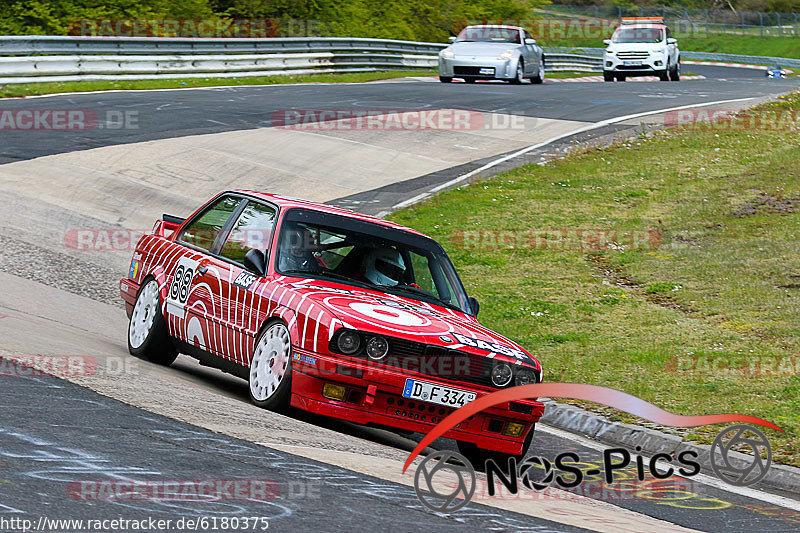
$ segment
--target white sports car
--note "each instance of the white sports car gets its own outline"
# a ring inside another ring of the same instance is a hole
[[[451,38],[452,44],[440,52],[438,61],[440,82],[449,83],[455,78],[460,78],[469,83],[482,79],[490,80],[497,79],[519,84],[526,78],[536,84],[543,83],[545,76],[545,58],[543,50],[525,29],[514,26],[485,25],[487,26],[469,26],[462,30],[457,37]]]

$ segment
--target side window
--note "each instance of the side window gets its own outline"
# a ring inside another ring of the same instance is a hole
[[[213,247],[214,242],[220,231],[241,202],[242,198],[226,196],[222,198],[213,204],[186,228],[179,237],[179,240],[183,242],[205,250],[209,250]]]
[[[666,31],[666,38],[668,39],[672,37],[671,31],[667,26]]]
[[[271,241],[276,215],[276,211],[272,207],[252,201],[249,201],[242,211],[238,219],[232,228],[220,252],[221,256],[238,263],[243,263],[245,254],[252,249],[267,251]]]

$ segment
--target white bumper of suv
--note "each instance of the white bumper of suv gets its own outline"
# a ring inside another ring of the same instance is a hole
[[[639,73],[663,71],[667,70],[668,66],[668,55],[666,50],[641,50],[637,51],[605,51],[603,70],[620,73]]]

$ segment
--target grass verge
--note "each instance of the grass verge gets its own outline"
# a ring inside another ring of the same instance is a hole
[[[108,80],[17,84],[11,84],[0,87],[0,97],[17,97],[69,92],[79,92],[113,90],[136,90],[230,86],[265,85],[299,83],[356,83],[410,76],[428,76],[435,75],[435,71],[389,71],[387,72],[371,72],[298,75],[227,78],[189,78],[115,81]]]
[[[767,430],[777,462],[800,466],[800,220],[800,149],[797,142],[798,123],[782,129],[674,128],[607,148],[585,149],[543,166],[529,165],[488,180],[442,193],[426,203],[394,213],[391,219],[429,234],[442,243],[458,267],[469,293],[481,300],[481,322],[519,342],[543,361],[546,381],[579,382],[608,386],[631,393],[670,411],[688,415],[735,413],[760,416],[784,428],[785,434]],[[624,243],[609,250],[582,249],[571,233],[561,233],[573,247],[563,247],[564,239],[547,241],[547,246],[525,246],[525,230],[550,229],[657,230],[663,240],[637,249]],[[795,94],[755,109],[765,117],[800,111],[800,95]],[[670,429],[700,443],[710,443],[720,427],[701,427],[688,430]],[[642,423],[627,414],[592,406],[617,420]],[[501,242],[486,238],[496,230],[510,231]],[[469,240],[457,232],[473,230]]]

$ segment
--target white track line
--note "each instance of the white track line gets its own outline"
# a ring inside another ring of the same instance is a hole
[[[715,477],[701,473],[686,479],[698,481],[703,484],[711,486],[727,492],[761,501],[778,506],[791,509],[796,511],[800,511],[800,501],[769,493],[763,492],[753,488],[747,487],[742,487],[730,485]],[[580,435],[555,428],[539,422],[536,426],[536,430],[556,436],[560,438],[567,439],[597,451],[602,451],[609,448]],[[645,457],[649,457],[644,454],[639,454]]]
[[[566,133],[558,135],[544,141],[499,158],[445,183],[439,185],[426,192],[394,205],[391,209],[398,209],[412,205],[438,192],[458,184],[483,171],[542,147],[562,139],[609,125],[629,120],[661,113],[706,106],[752,100],[759,97],[742,98],[714,101],[686,105],[639,113],[612,118],[588,125]],[[385,216],[389,212],[382,212],[378,216]]]

